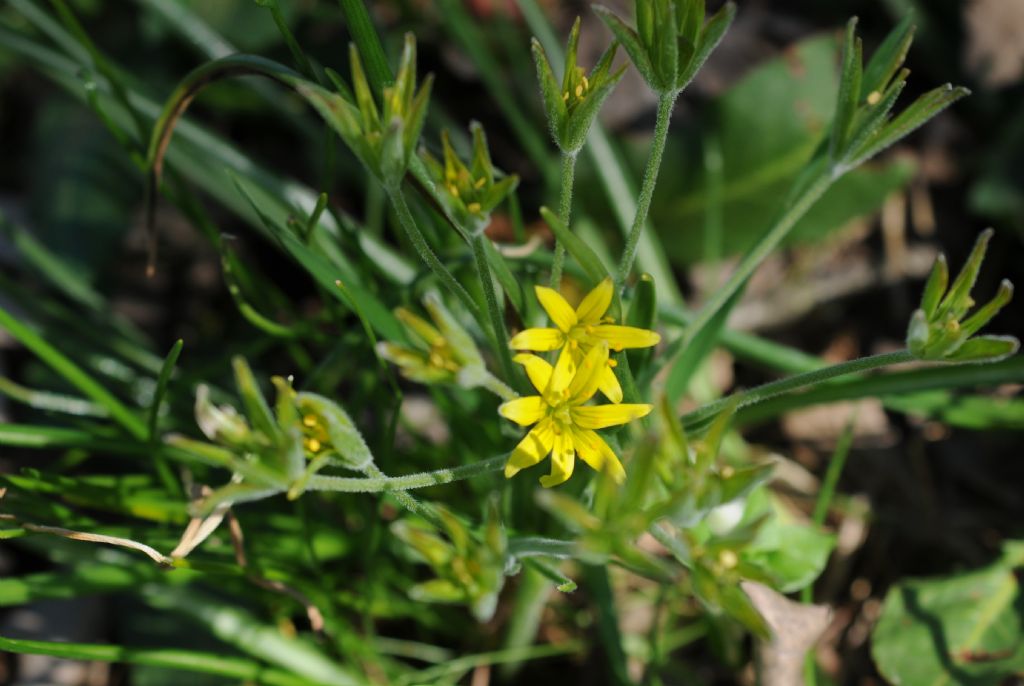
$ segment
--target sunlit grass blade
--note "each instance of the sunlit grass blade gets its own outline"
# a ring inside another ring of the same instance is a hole
[[[123,663],[209,674],[233,680],[240,680],[272,686],[309,686],[315,682],[292,674],[286,671],[267,667],[255,661],[190,650],[134,648],[116,645],[71,643],[5,638],[0,636],[0,650],[18,654],[46,655],[62,659]]]
[[[130,409],[97,382],[74,362],[59,351],[27,325],[21,323],[5,310],[0,307],[0,325],[64,379],[84,394],[109,412],[111,417],[136,439],[144,440],[148,434],[146,425],[137,413]]]

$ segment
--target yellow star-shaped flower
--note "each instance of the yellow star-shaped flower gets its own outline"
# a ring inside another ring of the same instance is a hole
[[[576,454],[595,470],[606,472],[619,483],[625,479],[625,471],[613,450],[594,430],[620,425],[648,414],[653,407],[647,404],[584,405],[597,391],[607,365],[609,348],[607,341],[599,340],[588,352],[576,369],[569,355],[562,355],[555,367],[536,355],[520,354],[513,359],[523,365],[530,380],[540,395],[518,398],[500,405],[498,413],[520,425],[533,427],[512,452],[505,468],[505,478],[510,478],[523,469],[539,463],[550,453],[552,457],[551,473],[539,480],[544,487],[552,487],[564,482],[572,476]]]
[[[654,346],[660,341],[660,335],[650,330],[614,324],[612,318],[605,316],[613,297],[613,285],[611,278],[606,278],[587,294],[575,310],[568,303],[556,290],[535,285],[537,298],[557,328],[532,328],[524,330],[511,339],[510,348],[540,352],[562,349],[558,364],[567,356],[572,364],[579,364],[585,354],[600,342],[605,342],[611,350],[616,351]],[[620,403],[624,394],[614,372],[615,360],[608,359],[600,371],[599,387],[603,394],[614,403]]]

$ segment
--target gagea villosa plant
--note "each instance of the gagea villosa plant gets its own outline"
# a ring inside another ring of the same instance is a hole
[[[989,236],[986,232],[952,285],[941,257],[908,324],[905,349],[829,365],[818,359],[801,367],[779,363],[781,346],[741,336],[749,360],[786,373],[769,383],[718,396],[669,382],[677,369],[698,369],[713,348],[732,345],[727,318],[753,274],[831,187],[968,93],[948,84],[901,103],[913,27],[902,22],[865,62],[853,20],[845,32],[834,113],[765,230],[697,310],[665,295],[676,288],[636,269],[639,245],[659,238],[645,231],[676,103],[728,31],[737,10],[730,2],[709,16],[703,0],[637,0],[631,17],[595,6],[598,21],[573,23],[565,50],[543,36],[520,43],[535,102],[523,102],[493,149],[479,121],[442,128],[455,111],[437,99],[449,75],[420,75],[415,32],[381,41],[362,2],[341,0],[350,43],[344,77],[303,51],[275,0],[260,2],[282,33],[296,68],[244,53],[216,57],[185,76],[160,110],[99,52],[61,0],[57,19],[28,3],[11,3],[27,22],[74,50],[46,61],[45,72],[72,84],[88,72],[85,98],[147,183],[152,244],[173,206],[216,250],[246,337],[224,341],[218,357],[193,365],[177,343],[165,359],[100,301],[91,311],[106,362],[53,340],[32,314],[0,309],[0,325],[52,371],[52,391],[6,384],[3,392],[35,411],[30,422],[0,426],[0,445],[65,452],[66,475],[43,468],[4,479],[0,537],[18,539],[69,566],[68,584],[26,584],[29,595],[126,588],[158,613],[186,613],[239,653],[229,659],[197,653],[173,666],[252,682],[359,684],[458,683],[469,668],[502,663],[508,677],[530,659],[591,650],[608,664],[609,683],[660,683],[672,649],[704,636],[744,651],[741,627],[770,649],[776,614],[763,599],[812,588],[836,541],[820,522],[787,520],[769,485],[773,463],[756,457],[739,431],[749,417],[842,389],[847,399],[873,395],[869,380],[890,379],[887,394],[901,393],[901,363],[918,365],[904,391],[993,383],[997,372],[974,379],[965,370],[1006,369],[999,381],[1022,379],[1014,359],[1016,339],[978,334],[1012,297],[1009,281],[975,313],[972,293]],[[321,143],[329,170],[344,169],[344,185],[329,173],[317,191],[281,181],[184,116],[203,88],[238,76],[286,119],[303,102],[314,112],[295,125]],[[658,105],[643,172],[622,227],[586,207],[572,213],[577,160],[603,133],[599,115],[628,70],[635,69]],[[292,286],[231,247],[209,202],[224,206],[266,240],[287,279],[301,279],[315,306],[290,307]],[[4,650],[168,666],[171,658],[157,650],[0,640]],[[645,636],[622,637],[618,612],[625,599],[657,607]],[[483,45],[460,3],[441,3],[470,53]],[[51,271],[62,297],[84,309],[92,292]],[[11,44],[34,59],[48,51],[24,36]],[[763,672],[764,684],[799,684],[797,675]],[[525,159],[540,172],[519,176],[501,165]],[[132,457],[130,465],[93,473],[110,456]],[[580,50],[581,42],[602,43],[593,65]],[[528,237],[522,219],[542,219],[547,228]],[[199,19],[183,7],[167,11],[186,25]],[[532,1],[523,12],[537,28],[544,16]],[[559,641],[537,638],[543,620]],[[563,603],[552,590],[581,595]]]

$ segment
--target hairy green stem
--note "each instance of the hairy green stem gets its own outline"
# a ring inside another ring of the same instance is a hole
[[[500,362],[505,382],[513,383],[515,378],[515,372],[508,344],[509,337],[504,318],[504,314],[499,304],[486,254],[484,241],[489,240],[482,233],[472,236],[471,242],[477,271],[485,297],[493,331],[493,341],[495,350]]]
[[[712,418],[738,398],[736,409],[747,407],[795,390],[805,389],[845,375],[873,370],[892,365],[914,361],[916,358],[907,349],[857,359],[775,381],[717,400],[683,416],[681,421],[688,429],[702,424]]]
[[[716,290],[691,323],[684,334],[677,350],[683,350],[712,320],[715,316],[744,284],[766,257],[777,248],[793,227],[839,177],[829,168],[817,175],[786,209],[760,241],[750,250],[730,277],[726,284]]]
[[[621,260],[616,278],[616,293],[621,292],[622,287],[631,272],[642,230],[646,221],[657,180],[670,125],[671,115],[679,92],[668,92],[660,94],[654,134],[638,200],[637,208]]]
[[[519,394],[509,386],[488,372],[483,378],[480,385],[493,393],[503,400],[508,401],[519,397]]]
[[[430,247],[422,233],[419,229],[405,199],[400,186],[392,185],[386,189],[390,200],[398,218],[400,224],[419,255],[423,261],[443,285],[452,293],[461,300],[478,321],[482,321],[482,314],[477,304],[446,267],[442,263]]]
[[[572,202],[577,152],[563,152],[561,160],[561,179],[558,216],[563,225],[568,229],[571,215]],[[561,281],[566,250],[564,245],[556,239],[555,252],[552,266],[550,286],[558,291]]]
[[[391,491],[402,491],[449,483],[471,478],[479,475],[502,471],[509,455],[502,455],[493,458],[449,469],[443,469],[397,477],[356,478],[315,475],[310,478],[307,488],[310,491],[326,491],[360,493],[369,493]]]

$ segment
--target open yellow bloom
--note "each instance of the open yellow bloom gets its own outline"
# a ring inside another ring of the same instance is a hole
[[[579,364],[585,354],[600,342],[605,342],[612,351],[617,351],[654,346],[660,341],[660,335],[650,330],[613,324],[613,319],[605,316],[613,297],[613,286],[611,278],[606,278],[591,291],[574,310],[558,292],[551,288],[535,286],[537,298],[557,328],[532,328],[524,330],[511,339],[510,348],[540,352],[562,349],[559,361],[569,356],[571,364]],[[614,403],[620,403],[623,396],[621,387],[613,371],[615,360],[608,359],[600,371],[599,387],[603,394]]]
[[[505,478],[510,478],[523,469],[539,463],[551,453],[552,459],[551,473],[539,479],[544,488],[564,483],[572,475],[576,454],[595,470],[606,472],[619,483],[625,479],[625,472],[615,453],[594,430],[620,425],[648,414],[653,406],[645,404],[584,405],[597,391],[608,360],[608,343],[602,340],[591,348],[577,368],[569,355],[562,355],[555,367],[536,355],[520,354],[513,359],[524,366],[530,381],[541,395],[518,398],[500,405],[498,413],[520,425],[533,427],[513,451],[505,467]]]

